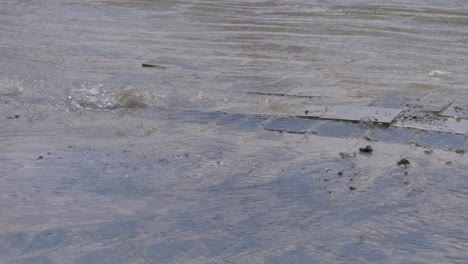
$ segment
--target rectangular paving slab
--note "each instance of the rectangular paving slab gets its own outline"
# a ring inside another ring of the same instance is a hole
[[[446,116],[453,117],[457,117],[465,119],[468,119],[468,104],[463,104],[451,103],[447,108],[440,112],[441,115]]]
[[[413,138],[416,132],[416,130],[414,129],[398,127],[391,126],[387,128],[382,127],[378,127],[372,128],[369,134],[369,138],[378,140],[379,141],[389,142],[393,143],[406,144],[410,142]]]
[[[266,120],[267,118],[266,116],[254,115],[234,114],[232,115],[227,115],[217,122],[216,125],[221,126],[226,126],[231,128],[235,128],[247,130],[251,130],[254,129],[259,126],[262,122]]]
[[[464,136],[455,134],[439,132],[429,131],[422,131],[418,132],[414,140],[419,145],[430,148],[451,149],[451,150],[464,149]]]
[[[307,132],[319,122],[318,120],[307,119],[294,117],[283,117],[272,120],[263,127],[267,130],[276,131],[286,132],[291,133],[297,133],[302,134]]]
[[[464,119],[448,118],[438,117],[441,118],[435,121],[415,120],[397,121],[394,126],[419,129],[423,130],[444,132],[451,133],[460,134],[464,134],[468,132],[468,120]]]
[[[320,121],[319,125],[311,131],[311,132],[320,136],[333,137],[359,137],[364,135],[365,131],[357,124],[350,122],[335,121],[327,120],[323,120],[325,121]]]
[[[390,123],[401,113],[402,109],[388,108],[377,107],[357,106],[338,105],[328,109],[328,110],[319,117],[322,119],[345,120],[352,121],[359,121],[365,118],[369,118],[373,122]]]
[[[425,95],[414,102],[409,104],[409,108],[411,109],[423,111],[434,112],[439,112],[446,108],[446,107],[450,105],[453,100],[450,96],[448,96],[442,91],[434,92],[436,91],[430,91]]]

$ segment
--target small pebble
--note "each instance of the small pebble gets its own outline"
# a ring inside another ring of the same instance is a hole
[[[352,191],[356,190],[356,188],[352,186],[351,186],[348,188]]]
[[[39,160],[41,160],[45,157],[41,156],[40,156],[36,159]]]
[[[429,150],[424,150],[424,153],[429,155],[433,154],[433,150],[431,149],[427,149]]]

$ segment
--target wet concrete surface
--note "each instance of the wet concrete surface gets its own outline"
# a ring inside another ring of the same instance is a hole
[[[468,182],[466,176],[465,135],[449,132],[361,120],[346,121],[320,119],[320,114],[336,106],[383,107],[414,111],[441,109],[449,101],[451,114],[468,99],[466,91],[468,46],[466,40],[468,7],[464,1],[387,1],[370,4],[359,1],[198,1],[27,1],[8,0],[0,2],[0,165],[0,264],[180,263],[466,263],[468,242]],[[427,119],[428,113],[404,112],[414,122],[438,122],[438,117]],[[358,152],[369,144],[373,150],[370,154]],[[411,163],[407,166],[396,165],[403,158]],[[144,62],[159,67],[141,67]],[[438,93],[446,96],[444,100],[437,100]]]

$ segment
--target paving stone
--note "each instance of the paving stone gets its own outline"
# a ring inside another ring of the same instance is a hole
[[[447,133],[428,131],[419,131],[414,139],[416,143],[424,147],[433,148],[446,149],[450,149],[454,150],[459,149],[464,149],[464,135],[459,135]]]
[[[317,118],[326,111],[326,106],[320,106],[308,104],[307,103],[295,104],[291,102],[292,100],[285,99],[279,102],[273,102],[267,107],[261,110],[262,114],[274,115],[285,116],[293,116],[300,117]]]
[[[416,100],[412,98],[401,97],[397,96],[384,96],[386,97],[381,97],[377,98],[372,102],[371,106],[375,107],[394,108],[400,108],[402,109],[408,107],[408,106],[410,102]]]
[[[234,127],[237,129],[247,129],[249,130],[254,129],[267,119],[267,117],[266,116],[254,115],[234,114],[232,115],[227,115],[220,120],[216,123],[219,126],[225,126]]]
[[[440,114],[444,116],[455,117],[459,117],[464,119],[468,119],[468,104],[463,104],[451,103],[447,108],[443,110]]]
[[[59,248],[67,246],[72,243],[71,239],[69,236],[69,232],[65,229],[58,228],[56,229],[52,229],[43,231],[38,233],[34,235],[28,246],[27,251],[33,251],[46,249]]]
[[[364,118],[369,118],[375,122],[386,123],[390,123],[401,113],[402,109],[386,108],[377,107],[357,106],[351,106],[339,105],[330,108],[323,114],[319,117],[322,119],[346,120],[351,121],[359,121]]]
[[[321,81],[317,81],[315,84],[308,86],[297,87],[287,92],[287,95],[296,96],[319,97],[346,97],[348,92],[346,89],[342,88],[336,87],[333,82],[323,80]]]
[[[311,129],[313,127],[320,121],[316,120],[308,119],[293,117],[283,117],[272,120],[264,126],[266,130],[277,131],[282,131],[292,133],[305,133]]]
[[[464,134],[468,132],[468,120],[466,119],[447,118],[440,116],[434,116],[434,119],[428,118],[416,118],[413,120],[399,120],[393,125],[400,127],[420,129],[420,130],[435,131],[450,133],[460,134]]]
[[[224,114],[220,112],[212,112],[190,111],[183,111],[185,112],[176,113],[172,113],[171,112],[170,117],[179,121],[185,121],[190,123],[203,124],[207,124],[211,122],[215,122],[221,118]]]
[[[328,121],[323,121],[313,130],[316,134],[320,136],[335,137],[359,137],[364,135],[365,131],[364,129],[360,128],[358,124],[353,123],[349,122],[326,120]]]
[[[398,143],[402,144],[409,143],[414,136],[416,132],[416,130],[412,129],[396,127],[391,127],[386,128],[378,127],[376,127],[372,128],[368,136],[371,138],[381,141],[385,142]]]
[[[409,105],[412,109],[416,110],[432,112],[439,112],[441,111],[449,105],[451,104],[452,100],[452,99],[445,94],[441,92],[430,91],[425,95]]]
[[[231,97],[227,102],[213,108],[212,110],[230,113],[241,114],[273,115],[284,116],[314,117],[318,117],[325,112],[326,106],[322,105],[318,105],[318,99],[303,98],[299,97],[267,94],[269,95],[255,93],[251,93],[241,97]]]

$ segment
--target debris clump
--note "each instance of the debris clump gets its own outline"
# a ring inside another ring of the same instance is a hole
[[[402,158],[401,160],[397,162],[397,165],[400,166],[405,166],[405,167],[410,165],[409,159],[408,161],[406,158]]]
[[[373,152],[373,150],[371,146],[369,145],[367,145],[367,146],[363,148],[359,148],[359,151],[362,153],[369,153],[369,154]]]
[[[342,157],[341,158],[345,159],[346,158],[352,158],[356,156],[356,153],[354,152],[348,153],[350,152],[341,152],[338,154]]]

